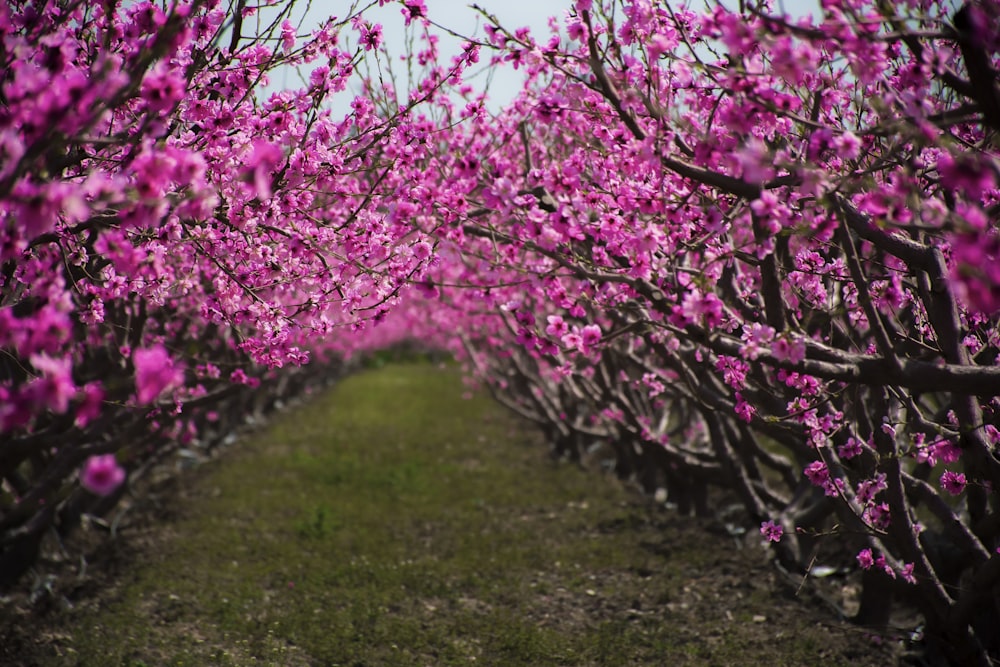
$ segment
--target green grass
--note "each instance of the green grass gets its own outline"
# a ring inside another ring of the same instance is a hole
[[[764,582],[718,600],[717,581],[707,574],[727,562],[738,576],[742,557],[763,568],[761,552],[732,557],[732,541],[703,533],[686,520],[656,512],[601,475],[550,462],[533,434],[480,394],[466,401],[457,372],[425,364],[391,365],[351,377],[307,405],[282,415],[185,482],[193,490],[176,501],[179,517],[166,523],[162,537],[101,601],[99,610],[84,606],[71,617],[60,653],[49,665],[113,666],[168,665],[471,665],[814,664],[829,633],[810,616],[796,614],[798,602],[777,601],[793,610],[782,623],[784,640],[743,618],[777,599]],[[856,656],[825,655],[823,664],[859,664]],[[714,586],[699,597],[698,577]]]

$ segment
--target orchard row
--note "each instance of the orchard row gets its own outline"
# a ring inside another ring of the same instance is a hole
[[[542,426],[558,453],[576,459],[598,445],[613,451],[616,470],[698,516],[708,516],[707,489],[716,484],[736,491],[784,568],[805,577],[817,564],[864,572],[860,623],[885,627],[895,598],[920,609],[929,659],[983,665],[1000,657],[1000,495],[1000,262],[1000,139],[1000,5],[994,0],[970,3],[825,1],[819,16],[785,17],[768,2],[712,4],[705,10],[647,0],[574,1],[545,37],[503,26],[486,14],[483,41],[469,37],[457,57],[440,58],[434,27],[422,0],[398,2],[413,43],[405,84],[393,79],[381,28],[360,9],[307,32],[293,25],[291,4],[261,15],[249,5],[194,1],[169,5],[50,2],[41,13],[25,2],[0,9],[0,409],[0,562],[8,574],[29,568],[46,533],[69,530],[82,513],[108,509],[149,461],[222,432],[255,384],[283,388],[302,365],[328,367],[363,351],[411,339],[453,350],[500,401]],[[495,115],[466,75],[481,66],[515,66],[526,75],[523,91]],[[264,96],[268,75],[294,65],[304,73],[303,87]],[[328,101],[363,85],[343,117],[333,115]]]

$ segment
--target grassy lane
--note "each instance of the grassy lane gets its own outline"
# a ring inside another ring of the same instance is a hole
[[[651,509],[608,479],[549,461],[534,435],[481,395],[465,401],[457,373],[426,365],[395,365],[351,377],[305,406],[277,417],[270,426],[182,480],[185,492],[169,500],[173,514],[146,545],[135,550],[136,564],[114,574],[116,583],[82,601],[46,634],[47,665],[408,665],[832,665],[885,664],[867,640],[775,586],[763,553],[752,542],[739,550],[732,538],[703,531],[688,520]]]

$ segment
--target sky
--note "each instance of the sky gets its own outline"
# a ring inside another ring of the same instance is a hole
[[[425,0],[430,20],[461,35],[483,37],[483,19],[472,7],[473,2],[498,18],[500,24],[511,31],[524,26],[528,27],[540,42],[549,37],[548,18],[553,15],[562,19],[574,0]],[[365,14],[370,21],[383,25],[384,42],[391,53],[398,56],[405,51],[406,35],[400,3],[393,0],[382,7],[373,7]],[[352,4],[351,0],[297,0],[294,21],[303,20],[300,34],[306,34],[331,15],[344,17]],[[488,107],[493,111],[497,111],[516,96],[523,81],[522,72],[509,67],[494,68],[489,89]],[[819,0],[778,0],[776,9],[795,17],[820,14]],[[301,78],[294,72],[286,70],[274,73],[267,92],[301,86]],[[460,52],[462,40],[441,33],[439,50],[443,64]],[[335,115],[348,112],[354,95],[348,91],[329,101]],[[476,87],[485,85],[485,77],[471,81]],[[484,65],[489,56],[484,52],[479,63]],[[727,6],[737,0],[721,0]],[[358,0],[362,6],[372,0]]]
[[[549,16],[561,16],[572,5],[572,0],[476,0],[476,4],[497,17],[503,26],[512,30],[524,26],[529,27],[535,35],[547,36],[549,32],[547,24]],[[425,0],[429,17],[432,21],[457,33],[483,38],[483,19],[466,0]],[[401,55],[405,48],[406,36],[401,8],[398,3],[392,2],[383,7],[374,7],[366,13],[369,21],[380,23],[383,27],[384,41],[391,54]],[[293,23],[305,14],[300,34],[306,34],[331,15],[344,16],[352,3],[348,0],[314,0],[310,3],[298,0]],[[489,107],[495,111],[512,99],[519,90],[523,79],[521,73],[510,67],[503,67],[494,71],[490,87]],[[273,91],[302,85],[296,72],[285,70],[274,73],[266,90]],[[461,51],[461,40],[442,33],[439,44],[442,63],[446,63]],[[348,111],[353,94],[342,94],[330,102],[335,114]],[[485,62],[488,56],[484,53],[480,63]]]

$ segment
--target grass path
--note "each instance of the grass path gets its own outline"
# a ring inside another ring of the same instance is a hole
[[[181,480],[182,492],[166,501],[172,515],[129,554],[135,563],[114,573],[108,584],[77,601],[73,611],[48,621],[30,664],[99,666],[182,665],[756,665],[880,665],[886,661],[862,636],[776,587],[763,552],[752,543],[739,550],[731,538],[702,530],[693,521],[655,510],[600,475],[549,462],[535,436],[483,395],[466,400],[457,373],[427,365],[395,365],[351,377],[306,405],[279,416],[266,428]]]

